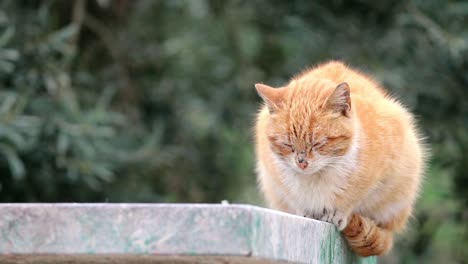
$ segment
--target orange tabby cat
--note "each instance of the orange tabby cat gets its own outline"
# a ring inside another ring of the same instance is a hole
[[[362,256],[386,254],[392,247],[393,234],[403,229],[407,221],[418,193],[423,171],[424,153],[412,115],[402,105],[392,98],[372,79],[336,61],[332,61],[310,70],[292,79],[290,83],[280,88],[273,88],[263,84],[256,84],[256,88],[265,103],[258,116],[256,127],[256,147],[258,179],[262,191],[271,208],[334,223],[340,229],[352,248]]]

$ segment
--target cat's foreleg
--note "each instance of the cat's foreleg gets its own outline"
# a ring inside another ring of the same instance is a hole
[[[345,210],[337,209],[329,210],[324,208],[321,212],[312,215],[312,219],[313,218],[317,220],[323,221],[334,224],[340,231],[344,229],[347,226],[350,213]]]

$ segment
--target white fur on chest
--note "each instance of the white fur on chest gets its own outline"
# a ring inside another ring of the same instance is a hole
[[[344,180],[330,170],[329,172],[319,175],[299,175],[292,173],[284,173],[281,179],[283,188],[280,188],[281,197],[292,210],[294,212],[299,215],[307,215],[322,212],[324,208],[327,209],[333,209],[335,203],[336,193],[340,192],[340,188],[345,184]]]

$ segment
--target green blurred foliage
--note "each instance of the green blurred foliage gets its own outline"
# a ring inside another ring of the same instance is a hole
[[[261,204],[255,185],[252,127],[259,102],[252,85],[261,81],[274,86],[283,84],[295,73],[329,59],[340,59],[374,76],[417,115],[432,155],[421,198],[410,227],[397,243],[395,251],[381,262],[396,263],[457,263],[468,259],[468,184],[468,23],[468,5],[465,1],[421,0],[283,1],[204,0],[138,1],[124,0],[72,1],[0,1],[0,174],[0,202],[92,201],[131,202],[218,202],[223,199],[239,202]]]

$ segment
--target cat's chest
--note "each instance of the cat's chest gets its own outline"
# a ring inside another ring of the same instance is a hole
[[[324,208],[327,209],[334,209],[335,207],[336,194],[340,191],[340,187],[344,183],[338,178],[333,176],[327,177],[327,175],[323,175],[319,176],[315,175],[310,176],[300,175],[286,175],[283,179],[284,184],[283,186],[287,188],[284,195],[285,200],[291,209],[298,215],[304,215],[322,212]]]

